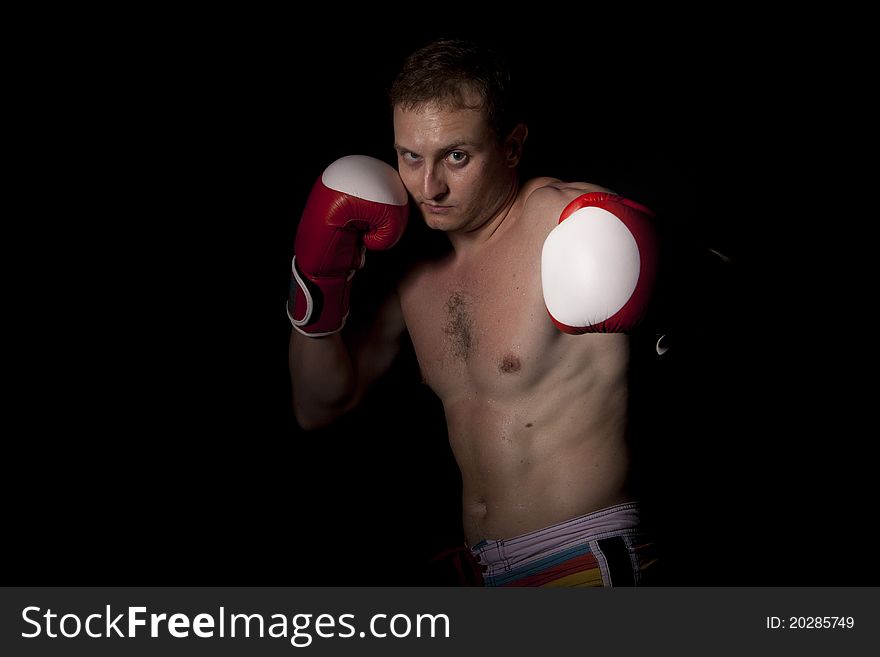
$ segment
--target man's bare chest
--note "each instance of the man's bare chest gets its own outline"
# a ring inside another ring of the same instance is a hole
[[[465,269],[439,265],[421,272],[401,297],[404,316],[425,380],[442,398],[445,391],[461,390],[464,386],[478,391],[524,385],[539,371],[536,365],[557,334],[544,308],[540,282],[540,265],[538,259],[517,257],[502,254]]]

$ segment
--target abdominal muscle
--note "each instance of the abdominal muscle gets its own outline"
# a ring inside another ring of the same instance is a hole
[[[550,377],[527,395],[513,395],[461,394],[444,401],[450,443],[462,474],[463,525],[468,544],[473,545],[481,540],[510,538],[628,500],[627,477],[630,462],[626,439],[626,377],[622,367],[590,368],[581,376],[560,378]],[[601,340],[620,336],[592,336]]]

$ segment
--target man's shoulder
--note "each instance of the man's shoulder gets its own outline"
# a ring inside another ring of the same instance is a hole
[[[568,182],[549,177],[533,178],[525,183],[522,190],[524,201],[523,214],[546,216],[554,222],[558,219],[559,215],[568,203],[585,193],[594,192],[607,192],[614,193],[609,189],[592,183],[582,182]]]

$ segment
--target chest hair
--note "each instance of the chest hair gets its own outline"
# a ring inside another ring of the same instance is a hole
[[[453,291],[445,303],[446,321],[443,331],[447,338],[447,348],[453,356],[465,362],[476,349],[476,341],[472,311],[472,297],[461,291]]]

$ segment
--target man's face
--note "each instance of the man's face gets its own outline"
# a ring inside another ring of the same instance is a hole
[[[406,187],[418,205],[429,227],[448,232],[474,230],[485,224],[500,208],[510,191],[513,178],[503,147],[481,111],[450,108],[432,103],[413,110],[394,109],[394,134],[400,175]]]

